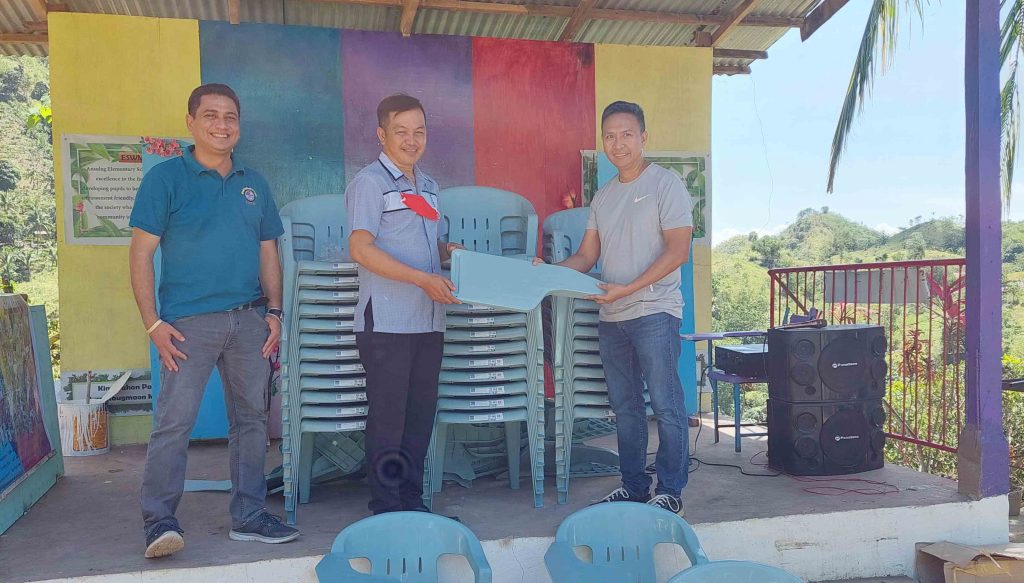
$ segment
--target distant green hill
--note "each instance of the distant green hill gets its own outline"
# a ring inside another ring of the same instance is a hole
[[[766,324],[769,289],[767,272],[769,268],[960,257],[964,256],[965,234],[962,218],[938,218],[913,224],[890,236],[822,208],[801,210],[795,221],[776,235],[760,236],[754,233],[732,237],[713,248],[712,317],[715,330],[763,328]],[[1005,222],[1003,226],[1003,324],[1004,348],[1009,355],[1024,356],[1024,222]]]
[[[777,235],[761,236],[754,234],[730,238],[715,247],[715,252],[737,255],[745,255],[763,267],[776,267],[833,263],[838,258],[854,259],[851,255],[884,245],[887,239],[885,234],[831,212],[825,207],[820,210],[806,209],[800,212],[795,221]]]

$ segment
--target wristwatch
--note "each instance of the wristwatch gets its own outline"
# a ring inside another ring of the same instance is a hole
[[[283,322],[283,318],[284,314],[282,310],[277,308],[270,308],[267,310],[267,314],[276,317]]]

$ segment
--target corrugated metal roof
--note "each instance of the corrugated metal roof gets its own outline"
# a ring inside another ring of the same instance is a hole
[[[369,30],[394,31],[398,29],[401,11],[398,7],[327,3],[298,0],[240,0],[240,17],[243,22],[255,22]],[[423,8],[416,15],[414,33],[550,40],[558,39],[568,19],[564,17],[461,12]],[[580,27],[576,37],[578,42],[641,45],[685,46],[690,44],[695,31],[715,28],[688,24],[619,20],[589,20]],[[227,20],[227,0],[63,0],[70,10],[80,12],[206,20]],[[741,0],[598,0],[596,8],[616,10],[637,10],[684,14],[729,14]],[[788,30],[784,27],[738,26],[725,36],[719,46],[736,49],[766,50]],[[24,32],[26,23],[34,19],[28,0],[5,0],[0,3],[0,33]],[[759,0],[753,14],[760,16],[802,17],[820,0]],[[0,55],[46,55],[46,45],[22,43],[0,44]],[[579,0],[487,0],[491,2],[548,6],[575,6]],[[715,65],[748,65],[751,60],[715,58]]]

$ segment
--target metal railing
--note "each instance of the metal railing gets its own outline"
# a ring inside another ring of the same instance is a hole
[[[887,435],[917,448],[900,448],[900,456],[911,465],[930,465],[921,461],[923,448],[955,453],[961,427],[965,381],[965,259],[950,259],[851,264],[774,269],[769,271],[771,285],[770,325],[783,323],[790,314],[805,314],[814,307],[831,324],[871,324],[884,326],[888,340]]]

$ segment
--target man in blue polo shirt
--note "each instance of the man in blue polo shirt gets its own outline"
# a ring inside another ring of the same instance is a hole
[[[350,254],[359,265],[360,286],[355,325],[357,347],[366,372],[369,407],[366,434],[366,453],[371,494],[369,509],[375,514],[405,510],[425,511],[422,501],[423,464],[433,428],[443,349],[445,305],[455,303],[453,283],[441,275],[441,263],[457,245],[445,243],[446,225],[439,215],[438,186],[417,164],[426,148],[426,124],[423,105],[411,96],[400,94],[387,97],[378,105],[378,137],[383,150],[378,159],[361,170],[349,183],[346,194]]]
[[[239,138],[240,102],[231,87],[210,83],[196,88],[189,97],[186,123],[195,143],[178,157],[154,166],[141,183],[130,220],[133,232],[129,254],[132,287],[144,326],[162,361],[161,382],[148,449],[141,494],[147,558],[167,556],[184,548],[183,532],[174,515],[183,491],[189,438],[213,366],[217,366],[223,379],[229,426],[232,539],[276,543],[291,541],[300,534],[265,510],[266,486],[264,472],[269,404],[270,355],[281,337],[282,278],[275,239],[284,231],[267,182],[258,173],[240,164],[231,154]],[[159,314],[155,304],[153,255],[159,246],[162,254]]]

